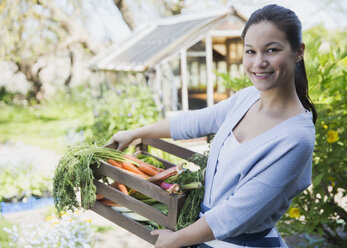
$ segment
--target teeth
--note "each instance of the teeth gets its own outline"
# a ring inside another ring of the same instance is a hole
[[[263,76],[267,76],[271,73],[268,72],[266,73],[255,73],[256,76],[265,77]]]

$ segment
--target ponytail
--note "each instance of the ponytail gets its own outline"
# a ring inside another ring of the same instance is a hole
[[[304,63],[304,59],[302,58],[301,60],[296,63],[295,74],[295,86],[297,94],[304,108],[311,111],[313,116],[313,123],[315,123],[317,118],[317,112],[315,107],[313,103],[308,94],[308,82]]]

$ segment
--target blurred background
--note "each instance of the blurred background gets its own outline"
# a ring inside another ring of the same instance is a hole
[[[23,247],[29,243],[33,247],[99,247],[110,244],[114,247],[153,247],[144,241],[90,212],[67,213],[65,221],[56,219],[51,196],[54,169],[68,145],[80,142],[102,145],[118,130],[131,129],[151,123],[179,111],[209,106],[228,97],[238,90],[251,84],[244,75],[242,64],[242,42],[240,38],[240,31],[251,13],[266,4],[275,3],[291,9],[296,12],[303,25],[303,40],[306,44],[305,61],[310,87],[310,96],[316,105],[319,116],[316,125],[316,145],[314,154],[312,186],[294,200],[291,207],[278,225],[278,229],[292,247],[346,247],[347,237],[346,231],[347,211],[346,187],[347,177],[345,148],[347,120],[346,92],[347,88],[347,0],[294,0],[290,1],[242,0],[113,0],[0,0],[0,200],[1,204],[0,227],[0,247]],[[63,230],[68,228],[73,235],[68,235]],[[205,143],[201,141],[196,147],[204,147]]]

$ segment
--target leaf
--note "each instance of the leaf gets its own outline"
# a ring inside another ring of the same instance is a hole
[[[325,174],[323,173],[320,174],[314,178],[313,182],[313,186],[315,186],[319,185],[321,181]]]

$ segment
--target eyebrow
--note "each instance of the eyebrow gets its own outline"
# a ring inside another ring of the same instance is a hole
[[[265,47],[273,45],[278,45],[282,47],[284,46],[279,42],[275,41],[273,41],[268,43],[265,45]],[[252,45],[248,44],[246,44],[243,46],[252,47]]]

